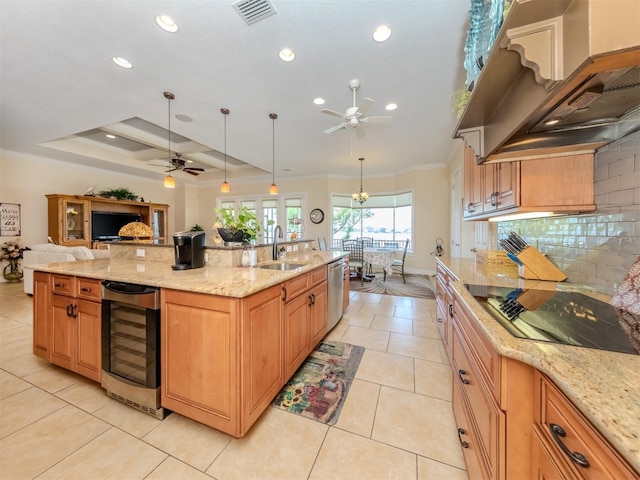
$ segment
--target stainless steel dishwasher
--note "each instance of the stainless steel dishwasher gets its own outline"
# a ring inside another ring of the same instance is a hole
[[[328,276],[328,330],[331,330],[338,322],[342,316],[343,312],[344,271],[345,265],[344,257],[328,264],[329,269]]]

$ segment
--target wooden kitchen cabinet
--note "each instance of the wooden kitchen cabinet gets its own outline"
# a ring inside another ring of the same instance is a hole
[[[541,472],[552,471],[548,478],[553,478],[553,472],[560,472],[560,479],[565,471],[565,478],[571,478],[591,480],[600,479],[629,479],[638,478],[637,474],[618,454],[556,386],[544,375],[537,371],[534,377],[535,385],[534,389],[535,407],[533,431],[538,443],[533,445],[532,456],[532,473],[537,475]],[[540,455],[535,449],[542,450],[547,455]]]
[[[148,224],[154,232],[154,237],[161,239],[166,239],[168,230],[168,205],[133,201],[117,200],[108,198],[73,195],[50,194],[46,195],[48,203],[48,234],[58,245],[92,247],[91,214],[94,211],[140,214],[142,222]]]
[[[531,471],[531,430],[528,426],[532,421],[533,397],[533,368],[518,361],[499,355],[473,320],[472,314],[454,291],[451,322],[453,326],[450,340],[454,381],[454,414],[457,426],[466,432],[466,436],[460,435],[463,451],[469,472],[480,467],[481,475],[477,478],[492,479],[528,478]],[[463,448],[465,439],[474,449]]]
[[[41,274],[47,277],[52,294],[47,302],[49,312],[44,321],[48,324],[48,360],[54,364],[80,374],[100,383],[101,377],[101,307],[100,280],[53,274]]]
[[[285,343],[285,378],[290,378],[317,344],[327,332],[327,271],[325,265],[305,275],[300,276],[285,283],[284,323]]]
[[[452,331],[452,325],[453,305],[452,294],[449,282],[457,280],[454,276],[439,263],[437,263],[436,288],[436,320],[438,329],[450,359],[452,355],[451,343]]]
[[[585,212],[595,210],[594,198],[594,154],[582,154],[557,157],[551,157],[515,162],[505,162],[477,165],[472,147],[464,147],[464,180],[463,203],[465,220],[483,220],[496,216],[516,213],[549,211],[558,212]]]

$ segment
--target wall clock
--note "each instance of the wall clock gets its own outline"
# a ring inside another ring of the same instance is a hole
[[[316,208],[311,211],[310,216],[311,221],[315,224],[317,224],[321,223],[324,219],[324,214],[322,210]]]

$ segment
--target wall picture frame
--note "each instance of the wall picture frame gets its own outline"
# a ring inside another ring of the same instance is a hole
[[[21,217],[20,204],[10,203],[0,203],[0,236],[21,236]]]

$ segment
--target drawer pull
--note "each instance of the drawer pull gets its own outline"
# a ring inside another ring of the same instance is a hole
[[[66,313],[68,317],[71,317],[73,313],[73,306],[72,304],[68,304],[66,308]]]
[[[84,292],[91,292],[92,290],[92,289],[88,287],[85,287],[81,288],[81,291]]]
[[[457,430],[460,443],[463,448],[469,448],[469,445],[467,441],[462,440],[461,435],[462,435],[466,433],[464,429],[462,428],[458,428],[458,430]]]
[[[549,426],[552,435],[554,439],[558,445],[567,456],[575,463],[580,466],[584,468],[588,468],[590,464],[589,463],[585,456],[578,452],[571,452],[567,447],[562,441],[559,437],[565,437],[566,433],[562,427],[556,424],[551,423]]]
[[[470,383],[468,379],[467,379],[462,376],[467,374],[466,370],[460,369],[458,371],[459,378],[463,384],[468,384]]]
[[[287,298],[287,291],[285,286],[283,286],[282,289],[283,294],[282,297],[282,301],[285,302],[286,302]]]
[[[54,287],[59,288],[64,288],[65,284],[63,283],[54,283]]]
[[[451,304],[450,303],[448,308],[450,317],[453,318],[454,316],[453,309],[453,305]]]
[[[437,317],[437,322],[440,323],[444,323],[445,321],[439,317]]]

